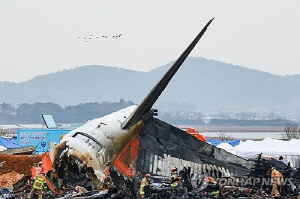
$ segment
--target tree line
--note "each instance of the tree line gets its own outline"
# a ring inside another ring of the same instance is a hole
[[[84,123],[88,120],[101,117],[134,104],[132,101],[125,101],[121,99],[117,102],[104,102],[100,103],[96,102],[83,103],[76,105],[71,105],[63,107],[57,104],[50,102],[44,103],[38,102],[33,104],[25,103],[20,104],[16,107],[8,103],[4,103],[0,104],[0,125],[7,124],[43,124],[42,114],[52,114],[56,123]],[[195,111],[191,111],[183,112],[185,111],[170,112],[162,112],[158,111],[158,118],[168,123],[175,125],[199,125],[222,126],[284,126],[288,123],[295,125],[296,123],[288,120],[279,118],[273,119],[254,119],[250,118],[246,119],[210,119],[210,121],[205,123],[203,119],[204,116],[199,112]]]
[[[126,107],[135,104],[131,101],[127,101],[127,102],[121,99],[117,102],[104,102],[100,103],[96,102],[83,103],[76,105],[71,106],[71,105],[63,107],[57,104],[50,102],[43,103],[39,102],[32,104],[26,103],[18,104],[16,107],[9,103],[4,103],[0,104],[0,124],[43,124],[42,114],[53,114],[54,120],[58,123],[83,123],[89,120],[103,116],[111,113]]]

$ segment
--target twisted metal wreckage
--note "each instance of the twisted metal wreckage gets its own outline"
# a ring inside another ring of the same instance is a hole
[[[53,169],[63,181],[66,184],[79,185],[91,190],[99,188],[102,186],[104,175],[108,172],[109,168],[113,168],[124,176],[133,179],[139,174],[146,173],[150,173],[159,176],[168,176],[171,166],[179,166],[191,167],[195,177],[205,169],[210,167],[221,175],[247,175],[250,171],[251,163],[239,157],[201,141],[179,129],[158,119],[154,118],[155,111],[151,108],[189,54],[206,31],[213,19],[211,19],[182,54],[140,104],[131,106],[108,115],[91,121],[65,135],[58,145],[52,144],[50,148],[50,156],[53,163]]]
[[[244,176],[250,173],[253,163],[195,138],[182,130],[153,117],[157,115],[156,110],[151,108],[166,87],[189,54],[203,35],[213,20],[212,18],[205,26],[188,47],[153,88],[139,105],[134,105],[100,118],[94,119],[65,135],[58,144],[51,143],[49,152],[52,163],[53,163],[51,172],[57,173],[64,186],[70,186],[74,187],[78,185],[84,187],[88,190],[95,190],[103,187],[103,180],[106,174],[112,177],[115,187],[124,195],[121,197],[135,198],[141,176],[147,173],[152,174],[154,181],[162,183],[170,174],[170,169],[175,166],[182,170],[181,174],[190,187],[189,190],[203,190],[199,183],[199,178],[204,174],[217,177]]]

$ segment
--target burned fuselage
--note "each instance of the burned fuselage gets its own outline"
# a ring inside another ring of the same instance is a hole
[[[105,172],[122,150],[140,130],[143,124],[142,121],[127,129],[122,129],[121,125],[137,106],[134,105],[118,111],[106,116],[89,121],[87,123],[65,135],[57,146],[51,146],[55,149],[50,149],[51,155],[54,161],[53,167],[60,177],[64,179],[65,182],[75,185],[83,185],[91,180],[93,181],[93,186],[101,186],[101,180]]]

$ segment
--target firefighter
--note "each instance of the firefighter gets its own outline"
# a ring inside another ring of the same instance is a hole
[[[35,175],[34,182],[32,188],[32,189],[29,194],[28,197],[28,198],[32,198],[33,194],[36,192],[38,192],[38,199],[42,199],[43,193],[42,194],[45,185],[47,184],[46,182],[46,178],[44,173],[42,173],[40,174],[36,176]]]
[[[105,175],[103,181],[103,188],[108,190],[112,183],[112,180],[110,176],[106,174]]]
[[[141,199],[144,199],[145,197],[145,189],[144,191],[145,186],[148,186],[150,182],[151,178],[151,175],[150,174],[146,174],[144,178],[142,179],[140,187],[140,195]]]
[[[281,173],[277,170],[275,169],[277,168],[273,167],[270,169],[272,170],[271,175],[271,181],[273,185],[272,192],[271,194],[275,196],[275,197],[279,197],[280,195],[279,190],[278,192],[278,187],[281,183],[283,179],[283,177]]]
[[[179,182],[180,182],[180,177],[178,175],[178,169],[175,167],[174,166],[171,170],[171,176],[170,180],[171,184],[171,187],[177,187]]]
[[[204,179],[207,185],[206,191],[208,192],[209,196],[218,197],[219,193],[219,186],[214,178],[210,176],[209,176]]]

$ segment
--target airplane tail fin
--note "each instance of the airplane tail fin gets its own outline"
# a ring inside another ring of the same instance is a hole
[[[152,89],[144,99],[136,108],[133,112],[125,121],[122,125],[122,129],[127,128],[133,125],[141,119],[141,116],[150,111],[153,105],[166,87],[172,78],[185,60],[195,46],[203,35],[212,21],[214,20],[214,18],[209,21],[201,31],[187,48],[176,61],[165,74],[162,78]]]

